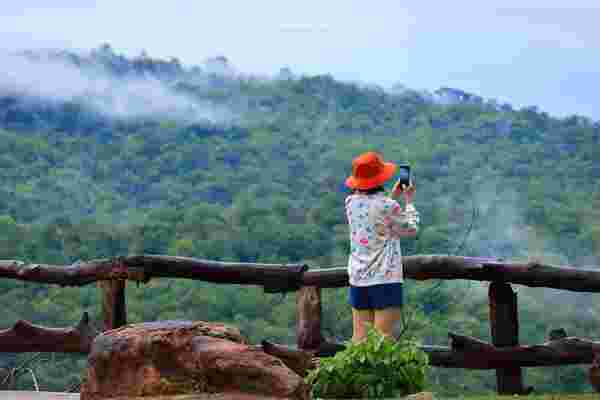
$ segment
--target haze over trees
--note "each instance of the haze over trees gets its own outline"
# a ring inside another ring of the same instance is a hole
[[[415,201],[421,211],[423,228],[418,237],[403,243],[404,254],[454,254],[522,260],[535,258],[555,265],[600,266],[600,124],[580,115],[559,119],[531,107],[518,109],[447,87],[430,94],[397,85],[393,90],[335,80],[330,75],[298,76],[285,67],[275,78],[254,77],[237,72],[225,57],[217,57],[201,66],[185,67],[176,59],[160,60],[144,55],[128,60],[106,45],[88,54],[41,52],[2,56],[11,73],[0,85],[0,258],[67,265],[80,260],[136,253],[163,254],[232,261],[285,263],[302,261],[313,267],[344,266],[347,258],[348,237],[343,207],[344,179],[351,171],[351,159],[365,150],[379,150],[386,159],[412,163],[418,189]],[[255,343],[265,338],[283,344],[295,343],[295,297],[265,294],[259,288],[215,285],[198,282],[158,280],[127,288],[129,323],[162,319],[195,319],[231,322]],[[446,344],[448,329],[489,341],[487,293],[479,282],[407,282],[406,313],[413,313],[411,332],[428,344]],[[20,318],[45,326],[71,326],[87,310],[99,326],[100,306],[97,287],[63,288],[1,280],[0,302],[5,308],[1,327],[7,328]],[[564,327],[570,335],[598,339],[600,312],[591,295],[539,289],[519,288],[520,341],[525,345],[543,342],[551,328]],[[525,382],[540,391],[590,391],[583,366],[526,369]],[[62,390],[80,377],[86,357],[52,354],[36,368],[41,390]],[[342,340],[351,336],[351,318],[346,289],[323,291],[324,335]],[[495,390],[495,372],[433,369],[430,380],[448,392]],[[3,354],[0,363],[13,366],[28,355]],[[17,380],[19,388],[33,387],[27,375]]]

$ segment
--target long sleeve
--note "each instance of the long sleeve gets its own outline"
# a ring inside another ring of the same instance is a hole
[[[420,215],[412,203],[406,205],[404,210],[397,201],[393,200],[394,204],[391,208],[391,212],[386,216],[386,223],[389,225],[393,232],[397,232],[398,230],[413,229],[418,231],[420,224]]]

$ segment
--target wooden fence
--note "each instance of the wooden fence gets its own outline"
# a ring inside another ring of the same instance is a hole
[[[430,365],[441,367],[496,370],[498,392],[502,394],[526,394],[532,389],[523,387],[522,368],[574,364],[590,364],[600,352],[600,342],[567,336],[565,332],[556,332],[543,344],[531,346],[519,346],[517,303],[517,294],[511,289],[510,283],[534,287],[544,287],[583,292],[600,292],[600,271],[579,268],[544,265],[537,263],[512,263],[488,259],[439,255],[403,256],[404,278],[417,280],[440,279],[460,279],[490,281],[489,293],[491,344],[474,338],[449,332],[450,346],[420,346],[429,355]],[[305,264],[277,264],[231,263],[180,257],[153,255],[140,255],[88,261],[66,266],[31,264],[10,260],[0,260],[0,278],[69,286],[80,286],[97,283],[102,292],[103,331],[126,325],[125,280],[147,282],[153,278],[184,278],[223,284],[261,285],[267,293],[297,292],[297,349],[263,341],[262,347],[283,357],[293,358],[300,353],[321,356],[329,356],[345,347],[340,344],[326,342],[321,333],[321,288],[348,287],[347,268],[310,269]],[[88,316],[86,312],[76,326],[65,328],[40,327],[20,319],[12,328],[0,331],[0,352],[66,352],[89,353],[92,341],[98,333],[90,326]]]

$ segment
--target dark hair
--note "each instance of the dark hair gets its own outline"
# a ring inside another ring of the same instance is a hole
[[[361,194],[365,194],[369,195],[374,194],[385,191],[385,188],[382,186],[378,186],[370,189],[364,190],[357,189],[353,190],[353,193],[356,194],[360,193]]]

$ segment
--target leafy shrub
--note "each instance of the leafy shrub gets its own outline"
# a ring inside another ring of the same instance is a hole
[[[429,366],[429,362],[427,354],[418,348],[418,343],[410,339],[396,341],[382,335],[370,326],[366,340],[359,343],[346,342],[346,349],[332,357],[322,358],[319,367],[310,371],[304,380],[312,386],[312,395],[316,398],[374,398],[403,396],[423,391],[425,387],[425,376]]]

